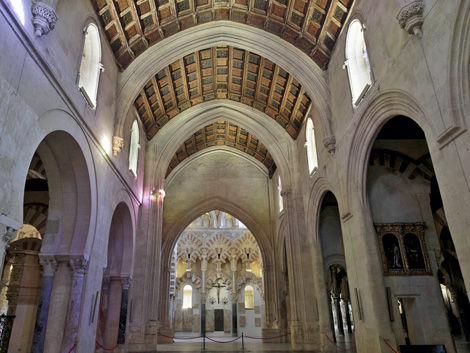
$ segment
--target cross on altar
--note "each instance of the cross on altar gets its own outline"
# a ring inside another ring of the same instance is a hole
[[[220,289],[224,287],[226,287],[226,285],[224,284],[222,284],[218,282],[220,280],[217,280],[217,282],[213,284],[212,283],[212,287],[217,288],[217,296],[218,304],[220,304]]]

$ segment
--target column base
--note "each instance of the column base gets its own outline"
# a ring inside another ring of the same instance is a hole
[[[281,334],[280,330],[278,329],[262,328],[262,337],[264,338],[268,338],[280,336]],[[266,343],[282,343],[287,341],[284,340],[284,337],[280,338],[272,339],[265,339],[261,342]]]
[[[161,335],[158,335],[157,338],[157,343],[160,344],[167,344],[174,343],[174,341],[172,338],[168,338],[168,337],[173,337],[174,335],[174,329],[172,328],[161,328],[159,332],[160,332]],[[169,336],[167,337],[163,337],[165,336]],[[163,335],[165,335],[164,336],[160,336]]]

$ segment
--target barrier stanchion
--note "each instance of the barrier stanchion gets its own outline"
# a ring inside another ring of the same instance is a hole
[[[337,348],[343,351],[347,351],[351,350],[356,349],[356,346],[349,348],[346,349],[346,348],[341,347],[337,345],[330,339],[328,335],[325,334],[325,335],[330,342]]]
[[[204,331],[203,338],[203,350],[207,349],[205,347],[205,340],[206,336]]]
[[[393,348],[385,338],[384,341],[389,348],[395,353],[399,353],[394,349]]]
[[[242,331],[242,350],[245,350],[244,343],[244,334]]]
[[[241,338],[243,337],[239,336],[238,337],[232,340],[228,341],[218,341],[213,339],[209,337],[206,338],[211,341],[212,341],[212,342],[225,344],[226,343],[231,343],[236,341],[240,339]]]

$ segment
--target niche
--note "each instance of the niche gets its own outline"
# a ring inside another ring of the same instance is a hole
[[[424,234],[425,226],[424,222],[418,223],[393,223],[375,224],[381,253],[384,275],[393,276],[432,275]]]

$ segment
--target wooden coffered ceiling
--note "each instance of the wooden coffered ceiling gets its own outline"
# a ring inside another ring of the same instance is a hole
[[[260,140],[244,129],[238,126],[234,125],[222,120],[206,126],[195,133],[182,144],[178,149],[172,159],[167,170],[166,176],[183,161],[195,153],[209,147],[216,146],[226,146],[235,148],[252,156],[265,165],[271,178],[276,168],[276,166],[270,153]]]
[[[92,0],[117,61],[123,70],[150,46],[174,34],[199,24],[217,20],[228,20],[245,24],[270,32],[291,43],[308,55],[321,69],[326,69],[333,49],[354,0]]]
[[[135,100],[134,105],[147,133],[147,138],[151,139],[167,122],[181,112],[202,102],[217,99],[228,99],[241,102],[251,106],[265,113],[280,124],[289,134],[293,139],[297,138],[299,131],[309,109],[311,101],[304,89],[295,78],[283,69],[266,59],[255,54],[239,49],[227,46],[219,46],[195,52],[173,63],[159,72],[149,80]]]

